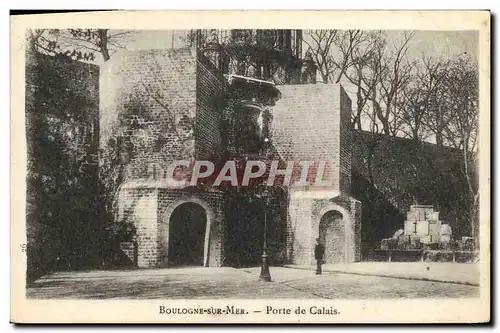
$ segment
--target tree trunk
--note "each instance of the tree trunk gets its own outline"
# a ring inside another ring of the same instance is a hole
[[[443,147],[443,138],[441,133],[437,133],[435,134],[436,136],[436,144],[441,147],[442,145]]]
[[[388,119],[384,116],[381,107],[379,103],[376,99],[377,97],[376,90],[372,88],[372,103],[374,110],[375,116],[377,116],[372,118],[375,123],[377,118],[382,124],[383,132],[383,134],[390,136],[391,134],[390,127]]]
[[[104,61],[108,61],[110,58],[108,46],[108,38],[107,33],[108,29],[99,29],[99,35],[100,41],[99,45],[101,53],[103,57]]]
[[[412,136],[413,140],[417,141],[421,141],[418,139],[420,139],[419,137],[418,128],[412,128]]]
[[[356,129],[361,131],[362,129],[360,116],[358,113],[353,119],[351,123],[351,127],[353,130],[357,130]]]
[[[389,123],[386,118],[381,118],[380,121],[382,122],[384,134],[390,136],[391,134]]]
[[[473,178],[472,180],[469,173],[468,148],[466,141],[469,138],[465,138],[463,146],[463,153],[464,171],[469,189],[469,193],[471,198],[471,212],[470,216],[471,220],[471,237],[473,237],[474,242],[476,250],[479,246],[480,241],[479,238],[479,223],[478,219],[479,215],[479,209],[478,204],[479,192],[478,194],[479,189],[474,189]]]
[[[474,248],[475,250],[479,250],[480,246],[480,238],[479,229],[480,225],[479,220],[479,214],[478,199],[477,201],[478,196],[476,196],[473,203],[472,204],[470,217],[471,219],[471,236],[473,237],[474,243]]]

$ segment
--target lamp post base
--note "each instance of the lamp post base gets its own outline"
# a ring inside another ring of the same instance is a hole
[[[271,277],[269,269],[268,255],[265,252],[262,256],[262,263],[261,270],[259,278],[259,281],[265,281],[269,282],[271,281]]]

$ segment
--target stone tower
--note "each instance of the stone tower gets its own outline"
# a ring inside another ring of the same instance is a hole
[[[198,30],[189,32],[189,44],[197,46],[207,58],[211,60],[220,71],[225,74],[234,74],[274,82],[278,84],[295,84],[306,81],[305,76],[310,75],[311,71],[304,75],[304,67],[310,67],[310,62],[302,58],[302,30],[268,29],[251,29],[213,30]],[[311,79],[306,80],[311,84]]]

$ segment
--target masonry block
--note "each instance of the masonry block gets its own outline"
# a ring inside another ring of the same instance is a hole
[[[271,131],[273,145],[281,157],[286,161],[312,161],[316,163],[310,168],[309,178],[310,182],[314,182],[319,161],[328,163],[322,179],[329,182],[328,188],[348,194],[350,190],[350,169],[351,163],[350,146],[352,141],[350,137],[351,133],[350,123],[351,105],[350,99],[340,85],[308,84],[310,85],[288,85],[278,86],[282,96],[272,110],[273,119]]]

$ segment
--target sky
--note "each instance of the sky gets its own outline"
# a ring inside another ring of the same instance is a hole
[[[410,41],[408,56],[409,58],[419,58],[423,52],[427,55],[441,55],[446,58],[452,58],[465,52],[469,54],[473,57],[477,57],[478,53],[478,33],[473,31],[417,31],[411,42]],[[175,30],[137,30],[124,44],[127,50],[164,49],[182,46],[182,36],[185,31]],[[387,40],[397,42],[404,33],[401,31],[386,31]],[[303,47],[304,52],[307,47]]]

